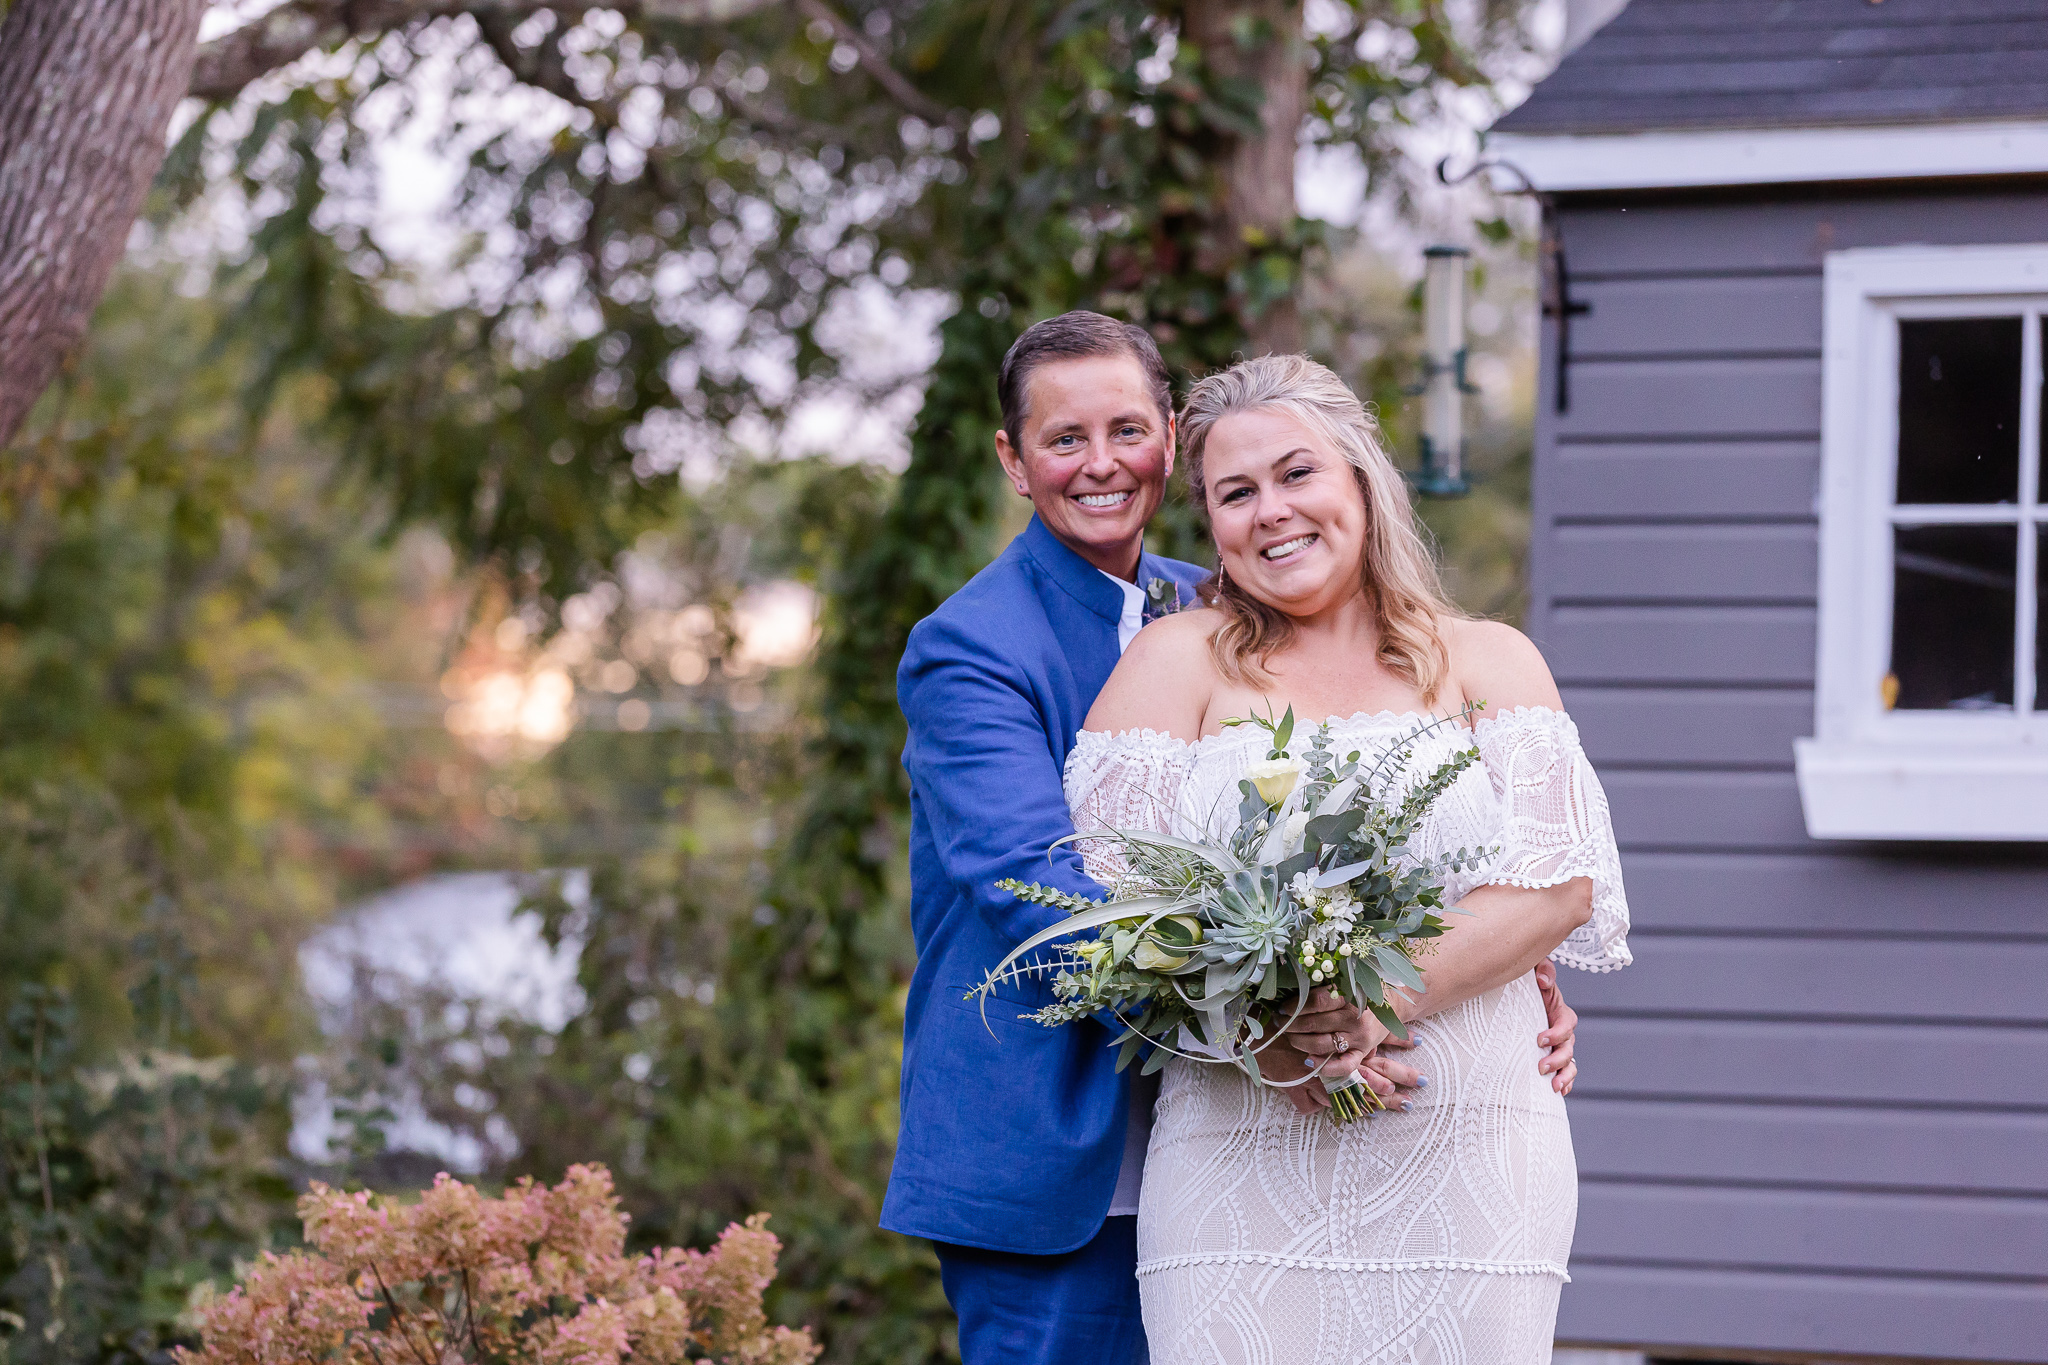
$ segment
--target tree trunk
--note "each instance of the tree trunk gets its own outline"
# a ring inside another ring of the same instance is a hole
[[[186,90],[206,0],[15,0],[0,24],[0,447],[10,440],[67,355],[82,337],[166,149],[165,138],[171,114]]]
[[[1253,246],[1285,239],[1297,217],[1294,174],[1299,135],[1308,104],[1308,65],[1302,37],[1301,0],[1186,0],[1183,37],[1198,47],[1211,70],[1222,77],[1254,79],[1263,91],[1260,134],[1234,138],[1222,167],[1224,182],[1224,229],[1233,241]],[[1268,305],[1256,318],[1246,318],[1251,354],[1301,351],[1303,344],[1299,306],[1291,296]]]

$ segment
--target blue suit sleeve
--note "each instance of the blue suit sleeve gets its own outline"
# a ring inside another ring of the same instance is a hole
[[[1060,912],[1023,902],[995,885],[1003,878],[1042,883],[1076,895],[1099,898],[1105,889],[1086,874],[1080,856],[1070,843],[1054,850],[1054,843],[1074,833],[1058,766],[1026,682],[1002,660],[935,631],[919,630],[899,676],[899,699],[910,729],[903,760],[927,820],[944,871],[953,884],[1013,945],[1064,917]]]

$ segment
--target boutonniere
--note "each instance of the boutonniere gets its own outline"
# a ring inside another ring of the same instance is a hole
[[[1179,586],[1171,580],[1161,577],[1153,577],[1147,584],[1145,590],[1147,602],[1145,617],[1148,622],[1183,610]]]

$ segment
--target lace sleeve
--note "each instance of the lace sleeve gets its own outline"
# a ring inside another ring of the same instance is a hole
[[[1188,835],[1178,814],[1181,789],[1188,772],[1192,752],[1187,742],[1149,730],[1136,730],[1118,734],[1083,730],[1069,754],[1064,775],[1064,789],[1075,830],[1083,836],[1113,828]],[[1126,869],[1111,840],[1083,840],[1080,846],[1088,874],[1108,886]]]
[[[1592,917],[1551,954],[1557,963],[1589,971],[1612,971],[1633,961],[1626,940],[1630,921],[1608,802],[1598,779],[1582,749],[1575,725],[1566,713],[1540,708],[1518,708],[1480,723],[1474,736],[1504,816],[1498,840],[1503,852],[1481,880],[1483,884],[1502,884],[1534,889],[1557,885],[1581,876],[1592,879]]]

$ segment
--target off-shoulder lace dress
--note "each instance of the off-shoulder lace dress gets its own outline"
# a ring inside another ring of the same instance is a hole
[[[1429,1080],[1407,1110],[1339,1129],[1323,1117],[1307,1118],[1228,1067],[1175,1060],[1164,1070],[1139,1197],[1138,1271],[1151,1358],[1158,1365],[1528,1365],[1547,1361],[1576,1216],[1576,1171],[1564,1102],[1537,1069],[1544,1012],[1532,974],[1418,1022],[1410,1060]],[[1424,852],[1497,844],[1499,856],[1447,886],[1450,904],[1486,883],[1539,888],[1586,876],[1593,884],[1593,917],[1552,955],[1559,963],[1599,972],[1627,965],[1627,910],[1606,800],[1566,714],[1530,707],[1480,721],[1475,733],[1445,728],[1418,742],[1409,775],[1424,776],[1456,747],[1475,738],[1483,757],[1436,804],[1419,843]],[[1250,727],[1190,744],[1148,732],[1081,735],[1069,759],[1065,786],[1077,829],[1138,827],[1190,835],[1222,830],[1235,815],[1238,781],[1269,740]],[[1422,717],[1383,714],[1332,721],[1333,749],[1373,752],[1413,730]]]

